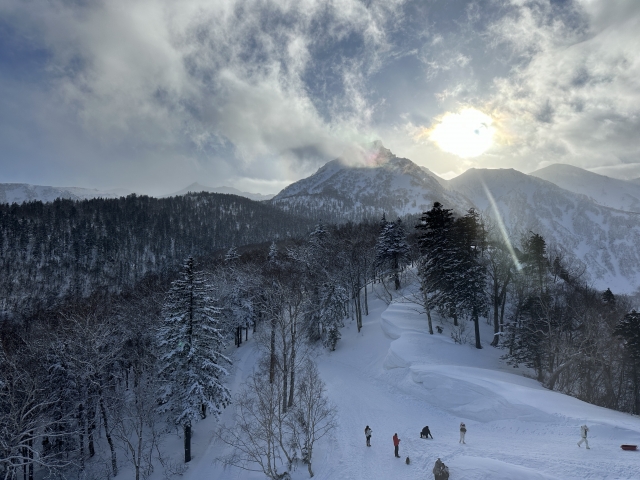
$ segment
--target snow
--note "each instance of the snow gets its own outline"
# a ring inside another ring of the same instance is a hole
[[[438,456],[450,467],[450,479],[638,479],[640,453],[620,450],[620,444],[640,444],[640,418],[591,405],[571,397],[547,390],[534,380],[522,375],[527,371],[507,366],[500,358],[503,351],[489,346],[492,329],[482,321],[483,350],[474,349],[473,343],[455,344],[451,337],[451,326],[445,325],[443,334],[428,335],[426,318],[414,304],[397,301],[388,306],[370,292],[370,314],[365,318],[362,331],[358,333],[354,323],[348,321],[335,352],[319,351],[317,362],[329,396],[338,409],[338,426],[332,438],[320,441],[313,453],[315,479],[418,479],[433,478],[431,470]],[[234,469],[224,469],[213,460],[226,451],[212,436],[217,421],[208,419],[195,425],[192,449],[194,458],[182,478],[186,480],[223,479],[264,479],[264,474]],[[253,369],[260,355],[251,340],[232,352],[235,364],[229,387],[235,393]],[[580,426],[586,423],[590,428],[590,450],[579,448]],[[182,453],[180,440],[174,437],[165,443],[165,449],[174,448],[176,462]],[[400,438],[400,459],[393,458],[392,435],[397,432]],[[467,425],[466,445],[459,444],[458,426],[462,420]],[[295,480],[309,478],[305,466],[300,465],[291,477]],[[419,439],[419,432],[424,425],[429,425],[435,439]],[[370,449],[365,444],[364,429],[368,424],[373,430]],[[228,422],[232,407],[224,412],[219,421]],[[121,473],[119,479],[130,478],[130,471]],[[151,478],[162,478],[158,468]],[[411,465],[405,465],[405,456],[411,457]],[[469,340],[473,331],[469,323]]]

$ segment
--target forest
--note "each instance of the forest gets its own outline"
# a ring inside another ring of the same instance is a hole
[[[4,478],[33,479],[36,471],[50,478],[112,478],[126,465],[141,479],[161,467],[167,477],[181,473],[190,459],[190,435],[193,424],[233,404],[236,427],[221,427],[215,433],[234,453],[217,461],[239,468],[258,468],[270,479],[285,479],[294,462],[302,462],[313,477],[313,445],[335,426],[335,415],[313,361],[315,351],[339,346],[344,322],[354,322],[359,332],[369,307],[369,286],[377,284],[388,302],[405,296],[422,308],[431,333],[443,323],[451,324],[455,342],[472,341],[476,348],[500,348],[507,363],[523,369],[547,387],[600,406],[640,414],[640,316],[625,296],[593,289],[580,278],[584,274],[547,246],[544,238],[532,231],[507,239],[493,223],[472,210],[459,217],[438,202],[421,217],[327,224],[286,215],[265,206],[231,196],[204,194],[160,200],[133,196],[122,199],[0,206],[0,246],[2,250],[2,296],[0,404],[0,472]],[[224,381],[231,367],[228,348],[239,348],[251,336],[263,356],[257,372],[233,399]],[[184,437],[184,463],[171,463],[157,446],[167,434]],[[480,321],[493,325],[494,338],[480,339]]]

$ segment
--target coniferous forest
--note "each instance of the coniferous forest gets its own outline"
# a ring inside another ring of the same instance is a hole
[[[1,292],[0,472],[4,478],[64,477],[112,478],[124,464],[142,479],[161,465],[167,476],[178,475],[185,466],[164,459],[158,446],[167,434],[184,436],[184,462],[189,462],[192,425],[209,416],[218,416],[232,401],[236,407],[235,426],[220,428],[215,434],[236,452],[218,461],[242,468],[253,461],[269,479],[286,478],[281,468],[302,460],[312,477],[314,444],[335,427],[336,413],[328,401],[311,354],[315,349],[336,349],[345,322],[354,322],[359,332],[369,309],[370,284],[381,286],[387,302],[409,284],[420,285],[410,299],[421,307],[431,334],[441,321],[450,324],[454,341],[502,349],[504,359],[514,367],[525,368],[545,386],[601,406],[640,414],[640,314],[629,309],[629,300],[608,290],[598,292],[581,280],[581,273],[548,248],[543,237],[531,231],[507,240],[491,222],[472,210],[459,217],[438,202],[419,218],[387,219],[331,225],[285,214],[268,206],[230,195],[202,194],[160,199],[132,196],[117,200],[63,201],[0,206]],[[257,372],[234,399],[224,381],[232,364],[225,352],[230,346],[239,348],[251,336],[263,356]],[[480,322],[493,325],[494,338],[480,338]]]

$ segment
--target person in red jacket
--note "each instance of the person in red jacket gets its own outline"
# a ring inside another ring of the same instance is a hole
[[[399,453],[399,446],[400,440],[397,435],[397,433],[395,433],[393,437],[393,441],[395,449],[395,457],[400,458]]]

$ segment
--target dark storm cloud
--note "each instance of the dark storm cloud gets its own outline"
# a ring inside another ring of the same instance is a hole
[[[456,174],[468,166],[509,166],[529,170],[554,161],[568,161],[579,166],[617,168],[637,161],[638,148],[633,135],[638,116],[638,2],[594,0],[574,1],[441,0],[419,1],[230,0],[210,1],[129,0],[85,1],[4,0],[0,6],[0,160],[3,181],[92,186],[120,186],[153,193],[174,191],[193,181],[215,185],[231,183],[242,188],[274,192],[356,144],[379,138],[395,152],[413,159],[440,173]],[[433,124],[435,117],[468,105],[494,114],[503,142],[478,159],[461,160],[418,138],[420,130]]]

